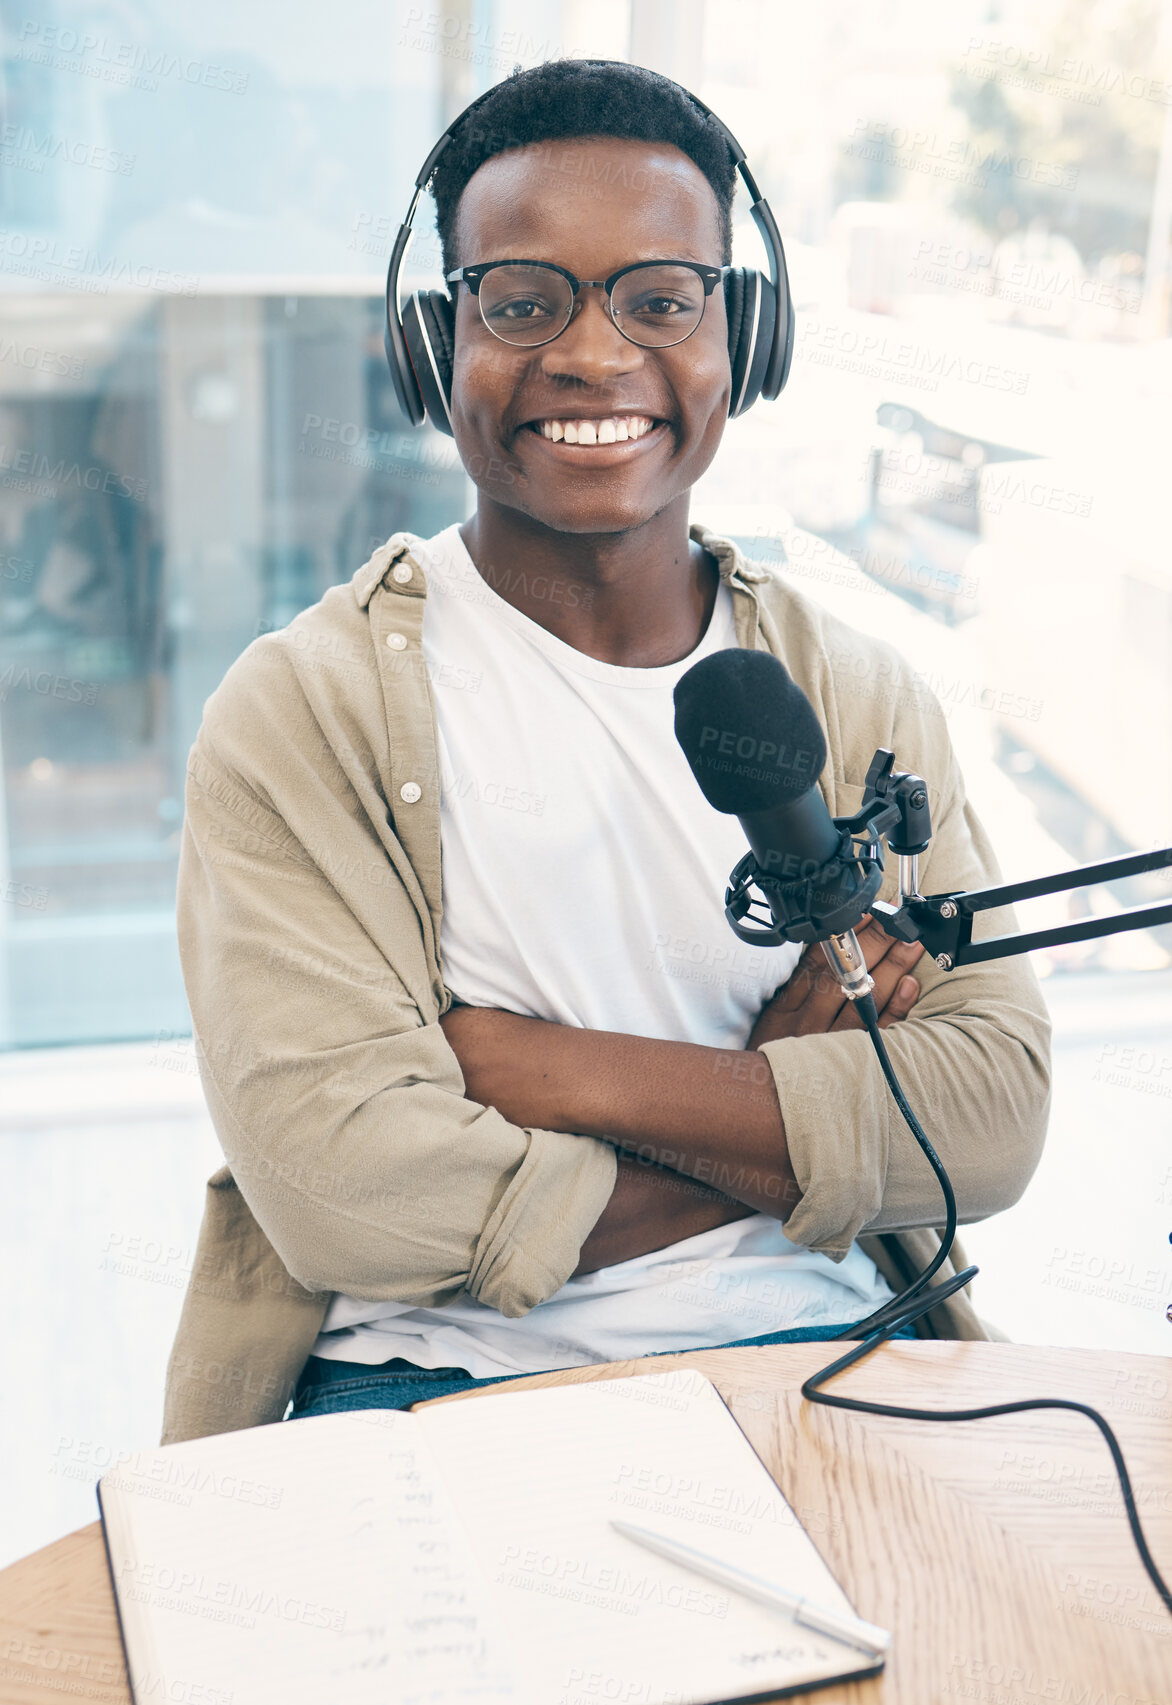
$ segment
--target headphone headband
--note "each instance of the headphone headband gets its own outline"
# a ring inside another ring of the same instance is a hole
[[[749,344],[742,352],[739,393],[730,412],[735,415],[745,411],[759,395],[775,399],[787,380],[792,355],[793,317],[784,252],[776,221],[748,166],[744,151],[726,125],[693,93],[667,77],[662,79],[686,97],[712,123],[728,146],[733,165],[751,197],[751,215],[767,250],[774,306],[763,372],[756,343],[762,292],[754,287]],[[389,261],[385,293],[386,319],[384,341],[394,389],[400,408],[412,424],[421,425],[429,411],[440,430],[451,432],[443,377],[437,369],[437,354],[427,331],[419,332],[418,294],[411,300],[416,309],[413,342],[422,342],[438,391],[439,410],[426,375],[422,377],[409,349],[407,332],[399,301],[399,276],[420,195],[428,187],[438,162],[454,136],[476,110],[501,89],[499,82],[478,96],[452,121],[431,149],[415,180],[410,206],[396,236]],[[581,60],[584,65],[630,68],[627,61]],[[442,301],[438,293],[430,293],[433,319]],[[736,381],[738,359],[730,347]],[[443,342],[442,327],[433,328]]]

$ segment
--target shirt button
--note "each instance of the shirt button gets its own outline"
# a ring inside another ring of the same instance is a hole
[[[412,571],[409,565],[401,563],[393,568],[392,573],[392,577],[397,583],[404,584],[409,582],[412,576]]]
[[[386,644],[393,649],[400,650],[404,649],[408,643],[406,638],[401,632],[391,632],[386,637]]]
[[[413,782],[407,782],[400,789],[400,798],[407,803],[414,803],[420,799],[422,791],[420,786]]]

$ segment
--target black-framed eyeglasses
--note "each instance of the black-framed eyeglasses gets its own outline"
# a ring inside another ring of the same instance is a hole
[[[478,301],[483,323],[494,336],[510,344],[534,348],[554,340],[570,324],[578,291],[586,287],[605,290],[608,315],[622,336],[642,347],[669,347],[687,339],[700,324],[708,296],[731,269],[678,260],[647,260],[619,269],[604,280],[582,280],[554,263],[521,259],[471,265],[445,275],[449,285],[463,281]]]

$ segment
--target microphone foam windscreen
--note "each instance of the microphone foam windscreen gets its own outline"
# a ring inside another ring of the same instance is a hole
[[[826,739],[811,703],[775,656],[767,652],[731,646],[706,657],[683,674],[674,690],[676,737],[708,802],[720,812],[742,816],[792,802],[813,787],[827,760]]]

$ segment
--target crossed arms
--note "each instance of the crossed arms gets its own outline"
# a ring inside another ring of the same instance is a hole
[[[743,1051],[569,1027],[496,1009],[454,1005],[439,1022],[459,1061],[469,1098],[497,1107],[511,1122],[602,1138],[619,1149],[615,1190],[584,1244],[575,1277],[759,1211],[784,1220],[802,1196],[790,1162],[778,1096],[768,1062],[754,1053],[762,1041],[855,1029],[862,1025],[814,950],[806,952],[789,981],[763,1009]],[[897,942],[869,918],[860,934],[884,1028],[908,1016],[920,991],[910,971],[923,949]]]

